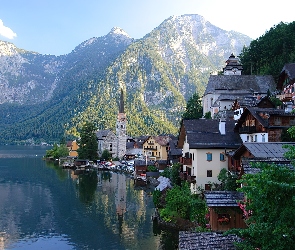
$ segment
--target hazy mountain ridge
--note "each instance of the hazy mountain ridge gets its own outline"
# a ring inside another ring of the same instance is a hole
[[[10,72],[4,71],[5,66],[0,62],[0,80],[10,91],[16,91],[13,85],[17,81],[13,81],[14,74],[20,74],[23,82],[19,84],[21,88],[20,95],[10,98],[0,95],[0,99],[13,103],[27,104],[42,101],[46,107],[46,119],[42,115],[44,111],[39,110],[40,119],[36,114],[37,124],[42,124],[43,130],[36,129],[34,136],[47,140],[51,136],[45,131],[47,127],[53,127],[48,121],[57,123],[55,127],[62,130],[64,128],[75,133],[75,129],[80,126],[83,121],[88,120],[94,121],[99,128],[114,127],[118,109],[117,102],[120,89],[124,89],[129,132],[132,135],[148,133],[152,134],[173,132],[177,130],[178,121],[188,99],[196,91],[202,95],[211,72],[215,72],[222,69],[225,61],[231,53],[239,54],[243,46],[250,44],[251,38],[236,32],[223,30],[214,26],[198,15],[171,16],[140,40],[133,40],[124,30],[116,27],[103,37],[89,39],[76,47],[70,54],[58,57],[43,55],[36,53],[16,53],[18,57],[0,56],[1,60],[9,60],[17,66]],[[20,138],[32,136],[29,130]],[[55,135],[62,134],[63,130]],[[58,112],[59,118],[55,118]],[[2,50],[0,45],[0,55]]]

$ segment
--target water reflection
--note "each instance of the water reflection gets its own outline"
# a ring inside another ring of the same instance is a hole
[[[0,214],[0,249],[89,249],[171,249],[162,244],[169,244],[169,238],[153,225],[151,219],[154,209],[152,197],[143,190],[135,186],[134,181],[128,176],[117,173],[94,171],[84,175],[75,175],[73,171],[63,169],[52,163],[48,163],[33,155],[41,155],[39,147],[35,151],[31,149],[26,149],[21,152],[19,147],[9,150],[0,147]],[[18,153],[25,156],[27,151],[28,157],[17,157]]]
[[[79,197],[80,201],[86,204],[91,204],[95,198],[95,194],[97,186],[98,180],[97,174],[96,171],[91,171],[86,174],[83,174],[78,176],[77,187],[79,191]]]

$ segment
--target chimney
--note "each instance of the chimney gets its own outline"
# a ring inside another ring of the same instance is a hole
[[[219,123],[219,130],[221,135],[225,135],[226,133],[225,127],[226,125],[226,119],[223,117],[221,117]]]

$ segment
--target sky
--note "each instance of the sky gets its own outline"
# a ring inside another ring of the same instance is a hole
[[[256,0],[234,1],[210,0],[0,0],[0,40],[10,42],[19,48],[44,54],[59,55],[68,54],[81,43],[93,37],[100,37],[106,35],[114,27],[120,27],[133,38],[139,39],[157,27],[166,19],[174,15],[178,16],[186,14],[198,14],[214,25],[227,31],[234,30],[255,39],[262,35],[272,27],[281,22],[289,23],[295,20],[293,0],[267,1]]]

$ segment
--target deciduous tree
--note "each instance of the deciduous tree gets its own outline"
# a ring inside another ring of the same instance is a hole
[[[285,167],[272,164],[256,164],[255,167],[258,167],[262,170],[256,174],[246,174],[239,182],[244,184],[240,191],[244,192],[246,199],[246,211],[253,213],[246,221],[248,228],[236,231],[233,231],[244,239],[239,245],[239,249],[257,249],[266,250],[270,249],[283,250],[294,249],[295,235],[295,212],[294,208],[295,204],[295,172],[288,167]]]

